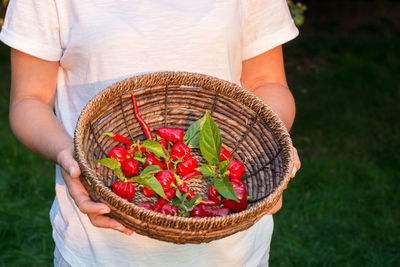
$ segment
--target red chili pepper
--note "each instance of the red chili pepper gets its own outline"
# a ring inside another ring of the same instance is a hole
[[[155,192],[149,188],[145,187],[143,187],[142,192],[144,196],[149,197],[153,197],[155,194]]]
[[[163,169],[167,169],[166,163],[165,165],[164,163],[160,161],[152,155],[147,155],[146,157],[146,161],[144,165],[144,167],[146,167],[150,165],[157,165],[161,168]]]
[[[113,192],[122,198],[124,198],[131,202],[135,194],[135,188],[132,184],[127,182],[125,183],[121,181],[118,181],[114,183],[112,187],[113,188]]]
[[[165,139],[161,139],[157,141],[161,146],[165,148],[166,151],[168,151],[168,143]]]
[[[180,181],[178,181],[178,188],[182,194],[184,194],[188,193],[187,198],[189,200],[195,197],[196,195],[189,187],[187,184],[180,179]],[[217,199],[217,200],[202,199],[200,203],[201,204],[205,206],[215,206],[221,204],[221,201]]]
[[[164,205],[163,205],[160,211],[160,213],[162,213],[168,215],[175,216],[179,216],[179,212],[178,208],[172,205],[166,204]]]
[[[233,200],[228,199],[224,198],[222,202],[225,207],[228,208],[233,211],[241,211],[246,209],[248,204],[247,201],[247,193],[246,188],[244,184],[241,180],[237,179],[231,179],[230,182],[232,185],[237,197],[239,201],[239,203]]]
[[[179,141],[182,141],[185,133],[183,129],[179,128],[159,127],[161,128],[156,129],[157,134],[161,137],[170,142],[175,143]]]
[[[182,194],[184,194],[188,193],[187,198],[188,199],[190,200],[191,199],[195,197],[196,195],[189,187],[185,182],[182,182],[182,183],[178,185],[178,188]]]
[[[133,93],[131,93],[131,95],[134,107],[134,112],[135,116],[141,125],[145,133],[146,137],[146,139],[150,140],[154,140],[152,133],[150,128],[143,118],[140,116],[139,111],[136,100]]]
[[[126,161],[128,155],[128,151],[123,147],[121,146],[117,146],[115,147],[114,147],[109,151],[108,156],[109,158],[113,158],[120,162],[121,164]]]
[[[204,218],[205,217],[211,217],[226,216],[230,214],[230,210],[227,208],[220,208],[216,209],[208,208],[200,204],[194,207],[190,213],[190,217]]]
[[[110,137],[114,140],[125,144],[129,146],[131,143],[132,145],[132,141],[118,134],[111,132],[107,132],[102,134]]]
[[[228,177],[231,179],[241,179],[243,176],[245,171],[245,167],[243,163],[235,160],[232,160],[232,161],[228,167],[227,170],[230,172]]]
[[[138,172],[139,174],[139,167],[140,165],[138,161],[132,158],[130,158],[125,161],[125,162],[122,163],[121,167],[122,173],[123,171],[124,176],[128,177],[136,175]]]
[[[187,180],[195,176],[200,175],[201,175],[201,172],[199,171],[193,171],[189,173],[182,177],[181,178],[182,182],[183,181]]]
[[[213,184],[208,187],[208,198],[211,200],[219,200],[220,202],[221,197],[220,193],[217,191],[214,184]]]
[[[177,165],[176,173],[183,176],[193,171],[198,167],[198,163],[197,160],[191,157],[189,157],[182,162]]]
[[[224,147],[221,147],[220,161],[224,161],[229,159],[233,157],[232,156],[228,150]]]
[[[162,197],[159,198],[154,207],[154,211],[159,212],[161,209],[168,201],[169,200],[171,200],[175,197],[176,191],[176,189],[175,188],[171,188],[165,192],[166,197],[167,197],[168,200],[166,200]]]
[[[143,203],[138,203],[137,206],[140,207],[150,210],[154,210],[154,208],[152,204],[147,202],[141,202]]]
[[[179,141],[172,146],[171,151],[171,157],[175,160],[177,159],[175,158],[180,158],[185,159],[191,156],[190,152],[191,152],[189,147],[181,141]]]
[[[169,170],[165,170],[167,171],[162,171],[158,173],[157,172],[156,178],[160,183],[162,187],[165,192],[170,189],[172,185],[175,181],[175,177],[173,172]]]

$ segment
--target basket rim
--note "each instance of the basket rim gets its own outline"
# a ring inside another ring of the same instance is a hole
[[[282,177],[284,177],[272,193],[266,197],[245,210],[222,217],[216,217],[198,218],[171,216],[144,209],[112,193],[118,205],[127,207],[126,211],[126,215],[138,218],[143,218],[147,216],[153,216],[164,220],[167,222],[180,222],[184,223],[199,222],[218,222],[229,221],[236,222],[251,213],[258,213],[259,217],[256,222],[269,211],[264,208],[266,203],[276,203],[290,180],[290,168],[293,162],[292,147],[292,141],[288,132],[282,121],[274,111],[256,95],[236,84],[208,75],[199,73],[174,71],[164,71],[136,75],[117,82],[101,91],[89,101],[81,112],[77,122],[74,134],[74,142],[75,156],[82,170],[81,178],[94,182],[95,187],[100,186],[102,190],[95,188],[97,193],[112,192],[96,175],[91,169],[84,155],[82,139],[82,128],[86,127],[84,121],[89,111],[95,109],[99,103],[105,100],[120,97],[129,92],[133,92],[141,88],[159,85],[195,86],[214,91],[234,98],[243,103],[264,120],[267,116],[273,120],[274,124],[271,128],[274,133],[279,131],[279,143],[282,148],[285,158],[289,164],[282,169]],[[169,82],[166,84],[159,84],[160,77]],[[126,83],[135,84],[135,88],[124,87]],[[110,206],[111,204],[103,198],[100,201]],[[185,84],[189,81],[194,81],[194,84]]]

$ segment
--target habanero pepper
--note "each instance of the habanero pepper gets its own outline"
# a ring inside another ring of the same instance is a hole
[[[229,172],[229,173],[228,177],[231,179],[241,179],[243,176],[245,171],[245,167],[243,163],[233,159],[227,169]]]
[[[232,158],[232,156],[228,150],[224,147],[223,146],[221,147],[220,160],[219,159],[220,163],[222,161],[228,160],[228,159]]]
[[[175,177],[174,172],[169,170],[165,170],[158,173],[157,172],[156,178],[161,185],[164,191],[165,192],[171,188],[173,183],[175,183]]]
[[[164,139],[173,143],[175,143],[179,141],[182,141],[185,133],[183,129],[179,128],[159,127],[161,128],[156,129],[157,134]]]
[[[247,201],[247,193],[246,188],[244,184],[241,180],[237,179],[231,179],[230,182],[232,185],[237,197],[239,201],[239,203],[233,200],[228,199],[224,198],[222,201],[224,206],[232,211],[241,211],[246,209],[248,204]]]
[[[151,188],[143,187],[142,192],[144,196],[149,197],[149,198],[154,196],[156,194],[153,190],[149,189]]]
[[[131,202],[135,194],[135,189],[134,185],[128,182],[126,182],[118,181],[114,183],[112,187],[114,193],[123,198]]]
[[[156,212],[160,212],[161,208],[170,200],[171,200],[175,197],[176,193],[176,189],[175,188],[171,188],[165,192],[167,199],[165,199],[162,197],[159,198],[154,207],[154,211]]]
[[[109,151],[108,156],[110,158],[116,159],[117,161],[121,163],[121,164],[125,162],[129,155],[128,151],[123,147],[121,146],[118,146],[114,147]]]
[[[130,158],[128,159],[122,163],[121,168],[122,171],[124,175],[128,177],[136,175],[138,172],[139,174],[139,167],[140,165],[138,161],[132,158]]]
[[[143,118],[140,116],[139,111],[137,104],[136,98],[135,97],[133,93],[131,93],[131,95],[134,107],[134,112],[135,116],[141,125],[145,133],[146,137],[146,139],[150,140],[154,140],[152,133],[150,128]]]
[[[176,142],[171,148],[171,152],[170,155],[173,160],[177,160],[179,158],[185,159],[192,156],[191,155],[190,152],[191,152],[190,148],[184,143],[181,141]]]
[[[146,161],[144,165],[144,167],[146,167],[150,165],[156,165],[160,167],[160,168],[165,170],[166,168],[167,170],[167,165],[157,159],[155,156],[151,155],[147,155],[146,157]]]
[[[197,160],[191,157],[187,158],[182,162],[178,164],[176,169],[176,173],[183,176],[193,171],[198,167],[198,163]]]
[[[166,204],[165,205],[164,204],[160,210],[160,213],[173,216],[179,216],[180,213],[179,212],[178,208],[172,205]]]
[[[146,202],[140,202],[142,203],[138,203],[137,206],[140,207],[144,208],[148,210],[154,210],[154,206],[150,203]]]
[[[187,174],[182,177],[181,178],[182,181],[185,181],[195,176],[203,174],[199,171],[193,171]]]

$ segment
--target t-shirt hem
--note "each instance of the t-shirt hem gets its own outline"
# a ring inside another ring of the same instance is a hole
[[[49,61],[59,61],[61,57],[62,53],[62,49],[58,49],[45,45],[32,42],[32,41],[17,34],[15,34],[4,27],[3,27],[0,33],[0,40],[7,45],[13,48],[38,58]]]
[[[242,59],[245,60],[252,58],[265,52],[271,49],[287,42],[293,39],[298,36],[299,32],[293,21],[292,23],[271,35],[267,35],[262,38],[260,38],[249,44],[245,47],[243,49]]]

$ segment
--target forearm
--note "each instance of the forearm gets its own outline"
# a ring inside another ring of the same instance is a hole
[[[266,83],[259,86],[252,90],[253,93],[262,99],[265,103],[271,107],[274,112],[278,115],[288,130],[290,130],[293,124],[295,116],[295,102],[293,96],[288,87],[279,83]]]
[[[14,103],[10,107],[10,115],[9,113],[10,125],[12,130],[17,139],[29,149],[40,156],[52,161],[57,162],[57,157],[64,149],[72,149],[72,139],[58,120],[55,115],[51,107],[47,104],[35,98],[26,98]]]

